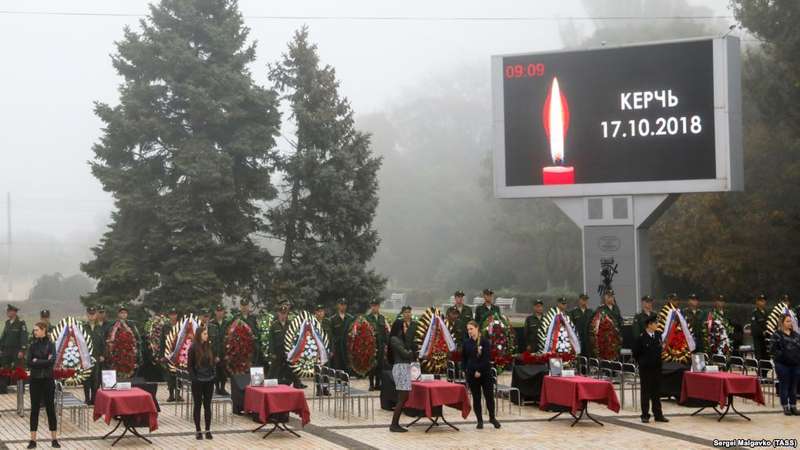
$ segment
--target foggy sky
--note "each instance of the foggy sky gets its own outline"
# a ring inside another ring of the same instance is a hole
[[[19,15],[0,14],[0,151],[2,155],[0,173],[0,241],[5,241],[5,194],[12,192],[14,234],[48,236],[64,239],[99,235],[109,220],[111,197],[91,174],[87,163],[93,156],[91,148],[100,135],[101,122],[92,114],[93,100],[117,105],[119,78],[112,68],[109,55],[115,51],[114,41],[121,39],[124,24],[138,30],[138,18]],[[586,15],[578,1],[505,1],[447,0],[427,1],[411,0],[399,3],[360,1],[292,1],[240,0],[240,8],[251,31],[249,39],[258,41],[257,62],[250,68],[257,83],[267,85],[265,64],[277,61],[296,29],[308,23],[312,40],[318,44],[322,62],[335,66],[343,94],[349,98],[357,115],[379,110],[386,104],[403,97],[405,90],[441,73],[449,73],[462,66],[485,66],[487,83],[490,54],[556,49],[561,46],[557,20],[524,22],[295,20],[255,19],[257,15],[309,16],[421,16],[478,17],[543,16],[561,17]],[[20,11],[95,12],[145,14],[147,2],[131,0],[43,1],[0,1],[0,10]],[[715,14],[726,15],[727,0],[693,2],[714,8]]]

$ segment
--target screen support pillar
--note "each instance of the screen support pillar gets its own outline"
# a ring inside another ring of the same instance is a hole
[[[613,274],[611,284],[615,292],[618,305],[623,315],[628,316],[638,313],[640,305],[639,299],[645,295],[652,295],[652,282],[648,230],[678,197],[678,193],[643,195],[555,198],[554,202],[582,231],[583,290],[590,296],[590,306],[597,307],[600,303],[599,287],[604,284],[604,270],[606,275]]]

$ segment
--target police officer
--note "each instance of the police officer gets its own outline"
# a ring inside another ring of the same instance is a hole
[[[494,304],[494,291],[488,288],[483,290],[483,295],[484,303],[477,307],[475,313],[475,319],[479,326],[479,327],[483,327],[484,320],[491,315],[494,317],[498,317],[500,313],[499,307]]]
[[[569,316],[579,336],[581,347],[581,354],[585,356],[589,355],[590,351],[589,346],[589,328],[593,315],[593,311],[588,306],[589,297],[583,292],[578,299],[578,305],[570,311]]]
[[[166,355],[167,347],[166,349],[168,337],[178,322],[178,313],[175,308],[171,308],[168,312],[168,322],[162,325],[161,336],[161,341],[159,355],[159,359],[161,362],[164,378],[166,379],[169,393],[167,402],[183,401],[181,394],[177,389],[177,373],[170,371],[168,359]]]
[[[454,329],[457,330],[462,338],[466,336],[466,324],[473,319],[473,312],[470,306],[469,306],[464,303],[465,294],[462,289],[454,292],[454,307],[459,315],[454,325]],[[462,343],[460,338],[457,342],[460,347]]]
[[[10,303],[7,307],[7,319],[0,341],[0,365],[4,368],[12,368],[23,365],[28,343],[28,334],[25,322],[18,317],[18,308]],[[7,394],[7,387],[10,380],[6,377],[0,377],[0,394]]]
[[[288,319],[290,307],[288,302],[284,301],[278,305],[276,313],[276,319],[272,322],[270,332],[270,355],[272,359],[268,373],[268,377],[278,379],[279,383],[284,384],[293,384],[295,388],[300,388],[304,387],[290,366],[287,359],[287,354],[284,346],[285,336],[289,326],[289,321]]]
[[[340,298],[337,302],[337,312],[330,318],[331,328],[331,338],[333,355],[332,356],[332,368],[339,370],[349,371],[348,366],[347,339],[348,331],[354,320],[353,316],[347,313],[347,302],[344,298]]]
[[[374,299],[370,301],[370,310],[365,318],[372,326],[375,332],[376,348],[376,365],[369,374],[369,391],[380,390],[381,386],[381,376],[385,363],[386,352],[385,349],[388,342],[388,334],[386,318],[380,312],[380,299]]]
[[[543,318],[543,313],[544,305],[542,299],[537,299],[534,303],[532,314],[526,318],[524,332],[526,346],[526,350],[531,353],[538,353],[541,349],[541,344],[539,341],[539,332]]]
[[[252,311],[252,306],[248,298],[242,298],[240,301],[240,307],[239,316],[250,328],[254,335],[255,342],[254,343],[254,349],[251,361],[253,366],[258,366],[261,362],[261,335],[258,323],[258,317]],[[268,364],[268,361],[263,361]]]
[[[645,328],[645,324],[648,319],[652,317],[657,317],[656,313],[653,310],[653,297],[646,295],[641,298],[641,311],[634,316],[632,327],[632,333],[635,338],[641,335]]]
[[[97,312],[95,307],[91,306],[86,309],[87,315],[87,320],[83,323],[83,327],[86,333],[91,337],[92,343],[92,356],[95,360],[91,373],[88,379],[84,381],[83,386],[86,405],[93,405],[96,390],[100,384],[101,376],[105,359],[105,331],[103,326],[97,321]]]
[[[216,305],[214,318],[210,320],[208,325],[209,335],[216,365],[216,381],[215,386],[216,394],[224,396],[230,395],[225,388],[227,378],[225,364],[225,344],[224,342],[228,324],[225,318],[225,308],[223,304]]]
[[[642,423],[648,423],[650,417],[649,410],[651,405],[656,422],[669,422],[663,415],[660,399],[660,385],[662,364],[661,353],[661,335],[657,331],[657,318],[650,315],[644,322],[644,331],[636,339],[632,354],[639,364],[641,404],[641,419]]]
[[[751,316],[751,333],[753,340],[753,347],[755,358],[760,361],[769,359],[765,334],[767,321],[766,302],[766,296],[762,293],[755,298],[755,307]]]
[[[683,310],[683,314],[692,331],[692,333],[696,346],[695,353],[704,353],[704,343],[702,337],[702,331],[706,317],[705,313],[699,306],[699,297],[695,294],[691,294],[688,298],[688,306]]]

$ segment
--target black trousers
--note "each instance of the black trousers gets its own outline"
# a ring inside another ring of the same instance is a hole
[[[214,386],[214,381],[192,381],[193,409],[193,417],[197,433],[201,431],[200,422],[200,415],[201,405],[204,409],[204,418],[205,430],[209,432],[210,428],[212,415],[211,408],[211,403]]]
[[[473,409],[478,422],[483,423],[481,399],[481,390],[486,400],[486,404],[490,420],[495,419],[494,390],[494,384],[488,371],[482,374],[479,378],[475,378],[473,373],[467,373],[467,379],[473,400]]]
[[[176,373],[169,370],[169,368],[164,368],[164,376],[167,382],[168,390],[170,396],[176,395],[177,381],[177,377]]]
[[[641,368],[640,366],[639,371],[640,378],[641,416],[647,418],[651,417],[649,413],[651,406],[654,417],[658,418],[663,417],[660,397],[661,379],[662,375],[660,367],[652,368]]]
[[[30,378],[30,398],[31,404],[30,427],[30,431],[34,432],[38,430],[38,425],[40,409],[43,403],[47,413],[49,429],[51,431],[57,430],[57,421],[55,411],[54,399],[55,387],[53,378],[44,378],[38,379]]]
[[[227,378],[226,370],[224,361],[220,360],[220,361],[216,366],[216,380],[215,380],[217,384],[219,389],[224,389]]]

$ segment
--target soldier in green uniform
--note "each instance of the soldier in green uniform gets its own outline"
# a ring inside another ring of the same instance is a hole
[[[210,319],[210,311],[209,309],[205,307],[201,309],[198,323],[200,327],[206,327],[207,329]]]
[[[254,350],[251,359],[252,365],[257,366],[261,365],[261,350],[260,332],[257,315],[252,312],[250,301],[243,297],[240,301],[240,305],[239,318],[250,327],[254,335]],[[263,364],[269,364],[269,361],[264,361]]]
[[[216,368],[216,394],[224,396],[230,395],[225,388],[227,378],[225,364],[225,344],[224,342],[228,324],[225,318],[225,308],[221,303],[215,307],[215,314],[214,318],[210,320],[208,325],[209,337],[215,358]]]
[[[466,327],[468,322],[473,319],[473,312],[470,306],[464,304],[465,293],[461,290],[457,290],[454,294],[454,307],[458,313],[459,316],[454,325],[454,329],[458,330],[462,339],[467,335]],[[460,347],[463,342],[456,342]]]
[[[326,316],[326,307],[322,304],[317,304],[315,308],[314,315],[316,319],[320,322],[322,329],[329,339],[331,339],[331,327],[330,320]]]
[[[332,358],[332,368],[339,370],[349,371],[348,355],[347,350],[347,337],[349,329],[355,319],[351,314],[347,313],[347,303],[344,298],[340,298],[337,302],[337,312],[330,319],[331,326]]]
[[[501,314],[499,308],[493,303],[494,299],[494,292],[488,288],[483,290],[484,303],[476,308],[475,313],[475,321],[482,327],[485,319],[489,316],[497,317]]]
[[[525,319],[524,331],[526,350],[531,353],[538,353],[541,349],[541,344],[538,337],[543,318],[544,302],[540,299],[536,299],[533,308],[533,313]]]
[[[688,299],[688,306],[683,310],[683,314],[692,331],[692,334],[696,344],[695,353],[703,353],[704,345],[702,337],[702,331],[706,317],[705,313],[699,306],[699,297],[695,294],[691,294]]]
[[[607,290],[603,295],[603,303],[598,309],[598,311],[603,310],[609,315],[616,325],[617,329],[622,330],[623,321],[621,315],[620,311],[617,305],[616,306],[615,294],[613,290]]]
[[[578,297],[578,305],[570,311],[569,316],[579,336],[581,347],[581,355],[587,356],[590,354],[589,343],[589,328],[593,315],[593,311],[588,306],[589,297],[584,293]]]
[[[375,332],[376,348],[376,365],[369,374],[369,391],[381,390],[381,382],[382,372],[386,364],[385,360],[386,356],[386,346],[388,343],[388,334],[386,318],[380,312],[380,299],[374,299],[370,301],[370,310],[365,318],[372,326]]]
[[[92,356],[95,362],[92,368],[90,376],[84,381],[83,386],[86,405],[93,405],[95,393],[100,384],[102,368],[105,358],[105,332],[104,328],[97,320],[97,313],[96,308],[91,306],[87,308],[87,320],[83,323],[83,327],[86,333],[92,340]]]
[[[291,384],[298,388],[304,387],[290,366],[287,359],[287,355],[284,344],[285,336],[289,326],[288,318],[289,314],[290,306],[288,302],[284,301],[278,305],[275,320],[272,322],[270,332],[270,354],[272,359],[268,373],[268,378],[276,378],[280,384]]]
[[[97,306],[97,322],[101,327],[102,332],[104,337],[107,337],[110,329],[113,324],[108,320],[106,314],[106,310],[104,306]],[[101,367],[105,368],[108,366],[104,363]]]
[[[183,401],[180,392],[177,392],[177,374],[169,370],[169,366],[168,359],[166,355],[167,338],[175,326],[178,322],[178,313],[175,308],[171,308],[168,312],[168,322],[162,325],[161,336],[161,340],[159,352],[159,359],[161,363],[164,378],[166,379],[169,393],[167,402]]]
[[[10,303],[7,307],[7,319],[0,341],[0,366],[3,368],[12,368],[23,365],[28,343],[28,334],[25,322],[18,317],[18,308]],[[7,387],[10,380],[6,377],[0,377],[0,394],[7,394]]]
[[[766,311],[766,296],[763,294],[759,294],[755,300],[755,307],[752,313],[751,320],[751,333],[753,340],[753,347],[755,358],[760,361],[769,359],[766,342],[765,335],[768,315]]]
[[[641,311],[633,317],[632,332],[634,339],[638,339],[645,329],[645,325],[650,317],[657,317],[657,315],[653,310],[653,303],[654,299],[650,295],[646,295],[641,298]]]
[[[727,319],[728,319],[727,315],[727,311],[725,310],[726,304],[726,298],[722,295],[717,295],[714,300],[713,312]]]
[[[52,340],[51,336],[53,331],[55,330],[55,326],[51,324],[50,319],[51,312],[47,309],[40,310],[40,321],[46,323],[47,325],[46,331],[46,335]],[[29,341],[33,339],[33,333],[31,333]]]

